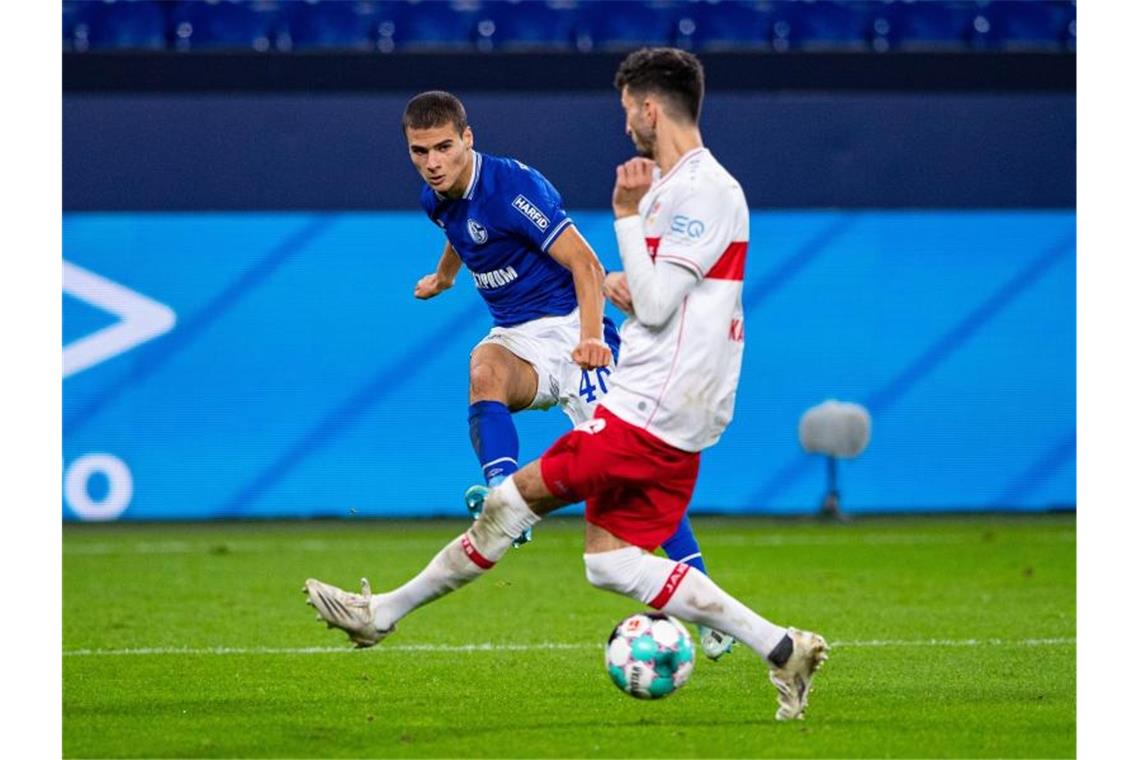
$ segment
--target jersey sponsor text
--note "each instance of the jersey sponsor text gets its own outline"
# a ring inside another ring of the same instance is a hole
[[[481,273],[471,272],[477,289],[491,289],[501,287],[510,283],[517,279],[518,275],[513,266],[508,266],[505,268]]]
[[[515,208],[534,224],[539,229],[545,231],[549,226],[550,222],[545,214],[523,195],[518,194],[511,205]]]

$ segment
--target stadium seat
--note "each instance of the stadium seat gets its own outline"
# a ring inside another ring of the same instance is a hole
[[[304,0],[304,2],[288,2],[282,8],[282,19],[285,30],[279,43],[287,39],[287,46],[297,50],[320,49],[340,49],[371,50],[377,46],[379,13],[376,2],[320,0]]]
[[[590,2],[580,4],[581,22],[577,43],[578,49],[583,52],[598,51],[623,51],[645,46],[672,45],[676,36],[676,21],[680,12],[679,3],[649,0],[649,2]]]
[[[992,27],[991,46],[1010,51],[1050,51],[1071,47],[1070,43],[1075,41],[1075,4],[1069,1],[1037,0],[1033,2],[989,2],[980,7],[980,12],[986,15]]]
[[[64,4],[64,24],[65,48],[79,52],[88,50],[143,49],[161,50],[167,46],[167,19],[163,3],[149,0],[118,0],[113,2],[85,2]]]
[[[78,52],[94,49],[252,50],[507,51],[623,51],[646,45],[674,45],[696,51],[739,50],[816,51],[946,51],[970,49],[1061,51],[1075,48],[1076,12],[1074,0],[625,0],[619,3],[594,0],[182,0],[62,0],[63,44],[65,51]]]
[[[428,0],[409,0],[400,5],[391,18],[392,35],[381,34],[398,51],[428,52],[433,51],[460,51],[474,49],[479,22],[486,20],[486,13],[481,2],[473,0],[454,0],[447,2]]]
[[[695,3],[682,11],[678,26],[678,46],[699,51],[750,50],[761,50],[770,48],[773,3],[750,2],[737,0],[726,0],[716,3],[703,2]],[[692,22],[691,31],[685,20]]]
[[[535,0],[502,0],[487,4],[489,13],[486,20],[491,20],[491,27],[484,25],[477,30],[487,46],[498,51],[533,51],[537,50],[561,52],[573,50],[575,46],[578,11],[578,4],[567,0],[556,2],[539,2]]]
[[[879,4],[870,2],[836,2],[832,0],[802,0],[798,2],[773,2],[772,46],[776,51],[797,50],[813,51],[830,50],[864,50],[868,47],[873,13]]]
[[[68,52],[75,51],[75,37],[77,24],[85,22],[82,17],[82,7],[88,4],[72,0],[65,0],[62,4],[62,35],[64,51]],[[88,31],[83,30],[84,38]]]
[[[904,50],[949,51],[967,48],[977,35],[974,27],[977,15],[977,4],[970,2],[934,2],[910,0],[902,0],[885,5],[885,9],[876,14],[873,22],[875,50],[895,49]]]
[[[279,30],[279,3],[262,0],[251,2],[236,2],[232,0],[185,0],[173,5],[172,16],[174,47],[178,50],[254,50],[265,53],[274,47]]]

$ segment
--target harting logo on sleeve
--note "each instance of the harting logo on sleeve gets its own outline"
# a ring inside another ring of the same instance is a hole
[[[544,231],[548,228],[550,223],[548,218],[529,200],[520,194],[515,197],[512,206],[530,220],[539,230]]]

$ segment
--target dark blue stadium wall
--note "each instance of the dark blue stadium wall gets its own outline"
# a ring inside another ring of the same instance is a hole
[[[987,208],[1072,207],[1075,202],[1075,98],[1070,94],[773,93],[713,92],[705,105],[704,132],[708,145],[740,179],[754,208]],[[64,98],[64,203],[66,210],[317,209],[407,209],[416,207],[416,176],[407,158],[398,123],[408,94],[71,94]],[[582,209],[607,207],[613,166],[631,155],[616,94],[604,93],[461,93],[480,149],[514,156],[541,169],[561,190],[568,204]]]
[[[468,350],[489,326],[485,311],[465,281],[436,302],[416,302],[410,288],[435,263],[443,239],[414,209],[419,182],[407,159],[397,124],[404,101],[424,84],[424,67],[406,69],[408,89],[272,87],[162,87],[162,78],[104,87],[76,86],[66,67],[63,107],[64,251],[64,446],[66,519],[184,519],[244,516],[459,515],[458,493],[479,474],[466,440],[465,365]],[[699,512],[803,513],[817,508],[824,489],[824,463],[799,451],[795,425],[804,408],[830,397],[864,403],[874,415],[873,439],[865,455],[840,467],[844,504],[852,512],[1066,508],[1075,505],[1075,95],[1064,87],[895,86],[871,91],[849,81],[834,88],[710,90],[704,136],[724,164],[742,180],[754,213],[745,285],[748,344],[735,421],[719,445],[705,454],[693,509]],[[541,169],[561,188],[569,209],[608,267],[619,266],[607,210],[613,165],[630,155],[616,96],[603,85],[583,91],[461,89],[481,150],[514,155]],[[524,458],[537,455],[568,424],[559,412],[520,416]],[[392,499],[393,484],[411,481],[417,497]]]

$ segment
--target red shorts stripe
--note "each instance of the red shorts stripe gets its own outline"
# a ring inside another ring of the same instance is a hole
[[[471,542],[466,532],[462,537],[461,544],[465,553],[470,560],[479,567],[486,570],[493,568],[495,564],[482,555],[478,551]]]
[[[541,457],[540,466],[544,482],[551,493],[567,502],[586,500],[586,520],[631,544],[651,552],[673,535],[684,516],[694,488],[699,467],[699,454],[678,449],[662,441],[643,429],[626,422],[600,405],[592,419],[558,439]]]
[[[660,609],[664,607],[675,593],[681,582],[690,569],[689,565],[678,562],[669,576],[661,590],[648,604],[655,609]]]

